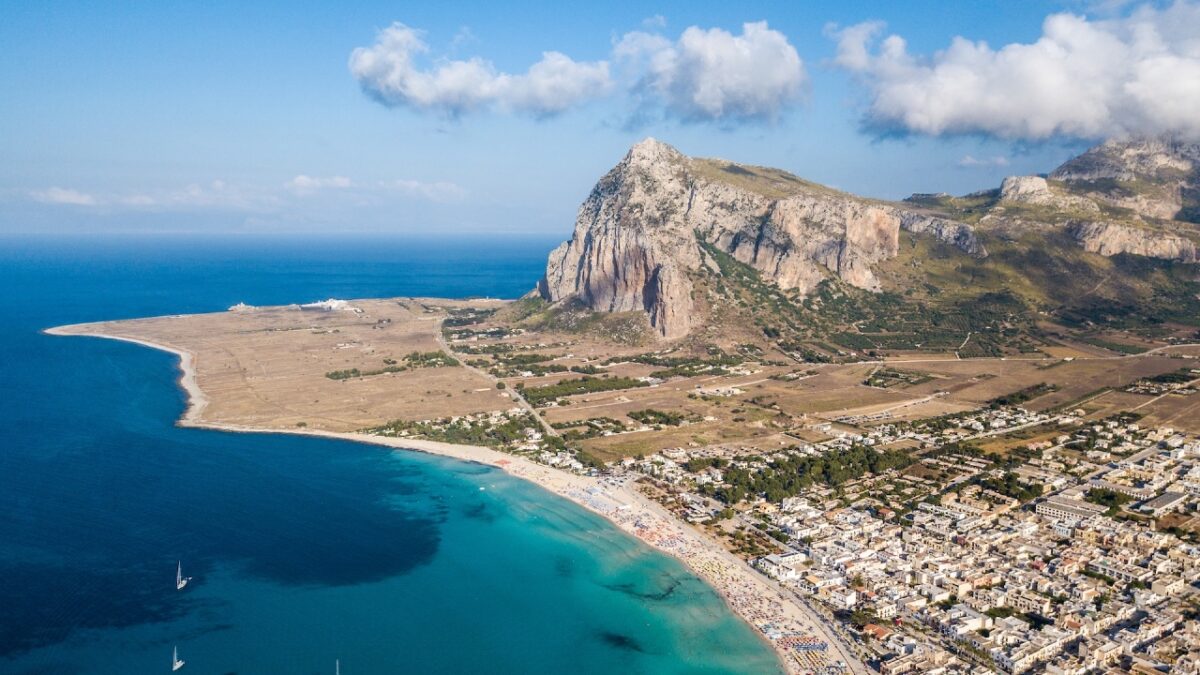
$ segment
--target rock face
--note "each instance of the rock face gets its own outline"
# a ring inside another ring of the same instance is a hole
[[[945,195],[918,195],[905,205],[861,198],[814,184],[778,170],[688,157],[662,142],[648,139],[634,146],[622,161],[599,181],[579,210],[572,238],[552,251],[538,293],[554,303],[573,299],[598,312],[643,311],[662,338],[685,336],[699,319],[692,294],[698,274],[719,269],[700,244],[711,245],[759,271],[765,280],[806,294],[830,276],[866,290],[880,290],[878,264],[899,254],[901,231],[927,234],[974,257],[988,256],[974,229],[946,214],[971,215],[961,202]],[[1107,142],[1062,165],[1048,177],[1018,176],[1006,178],[999,190],[970,195],[969,206],[987,198],[979,229],[1003,242],[1033,232],[1066,230],[1085,250],[1107,256],[1123,253],[1188,263],[1198,263],[1200,208],[1200,145],[1157,140]]]
[[[1069,231],[1086,250],[1106,256],[1111,256],[1124,253],[1188,263],[1200,262],[1197,246],[1190,240],[1178,235],[1108,222],[1077,222],[1070,226]]]
[[[812,184],[780,171],[713,160],[688,158],[664,143],[649,138],[635,145],[621,162],[600,180],[579,210],[573,237],[551,252],[546,271],[538,292],[552,303],[574,298],[599,311],[645,311],[662,338],[677,338],[689,333],[693,319],[693,276],[706,264],[698,239],[755,268],[780,287],[808,292],[830,274],[864,289],[878,290],[879,284],[872,265],[898,254],[900,230],[929,234],[975,256],[987,255],[969,225],[888,203],[863,199]]]
[[[999,204],[1024,204],[1049,207],[1061,210],[1079,210],[1098,213],[1100,209],[1097,204],[1088,198],[1065,193],[1053,189],[1045,178],[1038,176],[1012,176],[1005,178],[1001,186]]]
[[[1197,204],[1200,200],[1200,144],[1158,139],[1137,139],[1106,142],[1065,163],[1049,175],[1051,179],[1064,182],[1075,190],[1098,202],[1129,210],[1142,217],[1197,221]]]

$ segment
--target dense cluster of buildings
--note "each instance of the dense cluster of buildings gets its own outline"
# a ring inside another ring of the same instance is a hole
[[[1121,416],[1093,422],[1076,415],[1051,416],[1006,408],[979,411],[947,421],[879,426],[867,434],[840,434],[822,443],[797,445],[785,452],[820,453],[852,445],[885,446],[903,441],[931,450],[909,469],[864,476],[837,486],[821,485],[776,504],[752,497],[738,507],[738,519],[774,533],[782,551],[754,561],[761,571],[835,614],[873,655],[883,673],[926,672],[1200,672],[1200,538],[1200,441],[1167,429],[1146,429]],[[674,488],[694,521],[710,517],[722,506],[700,495],[703,485],[721,484],[722,469],[687,461],[698,457],[727,456],[719,465],[753,468],[765,458],[738,459],[735,448],[669,450],[626,465]],[[1034,426],[1043,434],[1007,458],[937,451],[947,445]]]

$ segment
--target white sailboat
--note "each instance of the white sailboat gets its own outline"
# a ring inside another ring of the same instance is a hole
[[[182,577],[181,561],[177,563],[177,567],[176,586],[177,590],[182,590],[188,583],[193,577]]]
[[[177,671],[184,667],[185,663],[183,660],[179,659],[177,646],[175,646],[173,656],[172,671]]]
[[[340,659],[336,660],[335,661],[335,675],[340,675]]]

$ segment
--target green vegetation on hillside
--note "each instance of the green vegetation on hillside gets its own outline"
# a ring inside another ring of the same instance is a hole
[[[525,298],[517,302],[521,305],[513,310],[512,316],[520,316],[519,324],[532,330],[559,331],[594,337],[619,344],[636,345],[652,342],[652,333],[646,313],[638,311],[612,313],[592,311],[576,299],[550,305],[540,298]]]
[[[931,293],[924,299],[893,292],[876,293],[854,287],[835,278],[824,279],[807,297],[793,291],[784,291],[763,279],[758,271],[704,241],[700,246],[717,264],[722,275],[715,281],[715,291],[741,310],[749,313],[764,335],[782,349],[819,362],[818,354],[836,355],[848,349],[869,355],[879,351],[957,351],[964,357],[1002,355],[1006,348],[1016,351],[1033,350],[1026,335],[1032,323],[1028,305],[1014,294],[1002,288],[970,295]],[[967,260],[975,260],[955,249],[956,255]]]

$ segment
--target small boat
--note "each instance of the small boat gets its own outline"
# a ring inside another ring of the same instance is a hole
[[[177,646],[175,646],[173,656],[172,671],[177,671],[184,667],[185,663],[183,660],[179,659]]]
[[[192,577],[182,577],[181,561],[177,563],[176,590],[181,590],[185,588],[188,582],[192,580]]]

